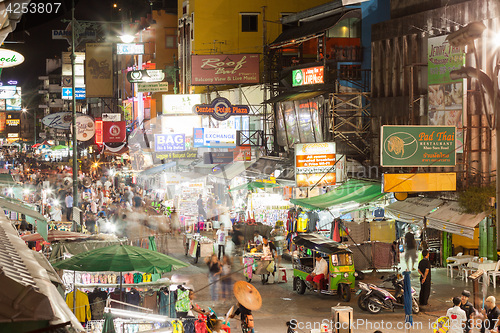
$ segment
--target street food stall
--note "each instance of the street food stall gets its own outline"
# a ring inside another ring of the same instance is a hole
[[[184,233],[184,238],[185,255],[194,258],[194,262],[197,263],[200,257],[206,257],[211,255],[215,252],[213,240],[205,236],[198,234],[194,234]]]

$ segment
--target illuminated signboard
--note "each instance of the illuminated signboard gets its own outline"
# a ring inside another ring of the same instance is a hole
[[[117,54],[120,55],[137,55],[144,54],[145,51],[144,44],[140,43],[118,43],[117,46]]]
[[[336,156],[335,142],[325,142],[321,143],[295,144],[295,170],[297,187],[308,187],[316,185],[322,186],[329,185],[334,185],[336,182],[336,172],[335,168]]]
[[[13,67],[18,65],[24,62],[24,56],[17,52],[16,51],[0,48],[0,68],[4,68]]]
[[[249,106],[239,105],[232,105],[228,99],[222,97],[218,97],[213,100],[211,104],[204,104],[196,105],[192,108],[194,112],[199,115],[210,115],[217,120],[221,121],[226,120],[232,115],[248,115],[250,110]]]
[[[185,134],[180,134],[171,133],[167,134],[155,134],[155,152],[183,151],[187,150],[186,149],[185,141]]]
[[[324,66],[317,66],[319,67],[314,67],[302,69],[293,70],[292,75],[292,86],[294,87],[299,86],[316,84],[320,84],[324,83]]]
[[[95,143],[99,145],[102,145],[103,143],[103,121],[101,120],[96,120],[95,123]]]
[[[161,70],[151,70],[145,69],[147,70],[137,70],[129,71],[127,74],[127,80],[131,83],[154,82],[159,82],[163,81],[165,77],[165,73]]]
[[[0,99],[7,99],[20,98],[21,94],[21,87],[11,86],[0,86]]]
[[[194,148],[201,148],[203,147],[208,148],[232,148],[236,147],[236,130],[229,129],[209,128],[194,128]]]

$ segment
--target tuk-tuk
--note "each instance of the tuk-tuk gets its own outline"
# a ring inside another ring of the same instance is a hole
[[[306,289],[313,290],[312,284],[305,280],[314,269],[316,255],[322,256],[328,263],[328,276],[320,284],[320,290],[321,294],[334,295],[338,294],[341,300],[346,302],[350,301],[351,293],[355,285],[355,271],[352,253],[347,246],[316,234],[305,234],[294,237],[293,242],[301,249],[298,256],[293,256],[293,288],[299,294],[304,294]]]

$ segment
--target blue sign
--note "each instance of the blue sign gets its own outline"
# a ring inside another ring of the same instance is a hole
[[[69,100],[73,98],[72,95],[72,88],[64,87],[62,89],[62,99]],[[86,95],[85,88],[77,88],[79,87],[75,88],[76,94],[75,99],[78,100],[86,99]]]
[[[178,134],[170,133],[168,134],[155,134],[155,152],[162,152],[181,151],[186,151],[185,140],[185,134]]]
[[[204,128],[194,128],[194,138],[193,147],[198,148],[204,147]]]

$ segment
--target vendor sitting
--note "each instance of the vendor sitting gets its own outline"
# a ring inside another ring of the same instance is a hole
[[[263,241],[263,237],[260,235],[258,231],[256,231],[254,232],[254,236],[253,243],[257,246],[262,245]]]
[[[320,288],[320,282],[327,276],[328,272],[328,264],[326,260],[322,257],[318,256],[314,259],[316,259],[316,265],[312,273],[307,276],[306,281],[308,281],[312,283],[314,289],[317,290]]]

